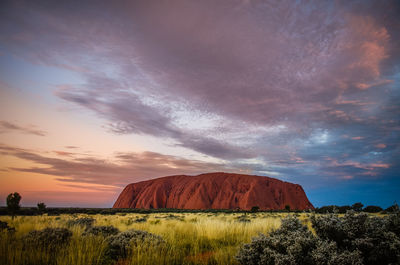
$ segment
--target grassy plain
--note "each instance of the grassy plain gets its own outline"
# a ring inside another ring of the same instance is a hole
[[[271,231],[280,227],[281,221],[287,214],[282,213],[152,213],[147,214],[86,215],[82,214],[75,214],[55,216],[18,216],[13,220],[7,216],[0,217],[0,219],[16,229],[15,233],[12,237],[3,231],[0,244],[0,264],[42,264],[46,259],[50,262],[55,260],[56,264],[104,264],[103,254],[107,246],[105,239],[101,236],[83,236],[84,228],[78,226],[68,227],[68,220],[86,217],[91,217],[96,220],[94,226],[113,226],[122,231],[134,229],[147,231],[161,236],[167,243],[162,247],[157,249],[141,249],[137,246],[128,258],[113,263],[122,264],[236,264],[235,256],[243,243],[251,242],[251,238],[261,233],[267,234]],[[56,253],[47,253],[43,251],[24,249],[21,238],[30,231],[43,229],[48,227],[62,227],[69,228],[73,233],[70,243]],[[309,225],[308,214],[300,214],[299,218]]]

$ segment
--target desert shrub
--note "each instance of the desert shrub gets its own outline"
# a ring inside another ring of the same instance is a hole
[[[38,203],[37,206],[38,209],[37,209],[39,213],[44,213],[46,209],[46,207],[45,203],[41,202],[42,203]]]
[[[159,220],[153,220],[149,222],[149,224],[156,225],[161,223],[161,221]]]
[[[124,258],[128,256],[132,250],[134,248],[139,246],[143,249],[155,247],[159,246],[164,244],[164,240],[159,236],[145,231],[137,230],[126,230],[128,231],[121,232],[108,238],[108,248],[106,252],[109,257],[113,259]]]
[[[356,202],[358,203],[355,203],[352,205],[352,209],[357,212],[363,211],[362,210],[362,209],[364,205],[360,202]]]
[[[11,233],[15,232],[15,228],[13,227],[8,226],[8,223],[6,222],[0,221],[0,232],[3,231],[11,232]]]
[[[246,215],[242,215],[235,217],[235,218],[237,222],[247,223],[251,222],[251,218],[250,220]]]
[[[253,239],[251,243],[242,246],[237,256],[238,261],[242,264],[325,264],[333,265],[346,264],[366,265],[379,264],[400,264],[400,214],[394,214],[384,217],[370,217],[364,213],[357,213],[350,211],[343,217],[331,214],[311,218],[314,234],[295,217],[288,217],[282,220],[282,226],[268,235],[261,235]]]
[[[3,230],[5,230],[9,228],[8,223],[6,222],[0,221],[0,231]]]
[[[311,250],[315,248],[317,239],[297,218],[290,216],[282,220],[282,224],[280,228],[274,231],[268,236],[262,234],[259,236],[253,239],[251,243],[243,245],[236,257],[241,264],[247,264],[251,265],[262,264],[268,265],[279,264],[312,264],[312,256]]]
[[[46,228],[42,230],[35,230],[30,232],[22,238],[24,242],[27,247],[42,248],[49,249],[53,250],[68,243],[72,235],[71,231],[65,228]]]
[[[72,226],[79,226],[88,227],[92,226],[95,221],[95,219],[88,217],[83,217],[85,218],[81,218],[69,220],[67,222],[67,226],[71,227]]]
[[[184,218],[182,216],[172,215],[174,214],[170,214],[166,216],[165,215],[165,219],[172,220],[184,221]]]
[[[131,219],[128,219],[125,221],[126,225],[132,225],[134,223],[142,223],[147,222],[147,216],[143,216],[145,217],[141,217],[133,219],[129,218]]]
[[[102,215],[115,215],[115,211],[112,211],[115,209],[104,209],[103,211],[102,209],[99,213]]]
[[[12,248],[17,250],[13,253],[21,253],[20,259],[17,263],[12,262],[8,264],[29,264],[33,265],[52,264],[57,264],[57,261],[65,250],[68,249],[72,235],[71,231],[65,228],[44,228],[46,229],[32,231],[19,239],[15,238],[12,241]]]
[[[115,235],[119,233],[119,230],[116,228],[112,226],[89,226],[91,227],[87,227],[83,234],[84,236],[87,235],[93,235],[97,236],[101,235],[105,237],[112,236],[110,235]]]
[[[0,230],[3,230],[8,228],[8,223],[6,222],[0,221]]]
[[[330,206],[323,206],[319,208],[316,208],[315,211],[317,213],[332,213],[334,212],[334,208],[335,209],[339,206],[332,205],[328,205]]]
[[[336,243],[340,251],[346,251],[359,252],[365,264],[395,264],[400,262],[400,240],[399,236],[400,224],[400,219],[398,214],[394,214],[383,218],[377,217],[369,217],[364,213],[356,214],[353,212],[348,212],[344,217],[340,218],[333,215],[321,216],[317,218],[312,218],[312,224],[317,236],[323,240],[332,241]]]
[[[396,237],[400,237],[400,212],[396,212],[393,214],[388,215],[386,219],[385,220],[385,225],[388,231],[395,233],[398,236]]]
[[[363,210],[364,212],[375,213],[383,211],[383,209],[382,208],[378,206],[370,205],[371,206],[366,206]]]
[[[351,206],[346,205],[344,206],[338,206],[338,212],[343,214],[352,209]]]
[[[385,212],[392,213],[399,212],[399,206],[396,204],[395,204],[391,206],[386,209],[385,208]]]
[[[147,217],[140,217],[142,218],[137,218],[134,220],[133,221],[134,223],[138,223],[147,222]]]
[[[314,218],[316,217],[314,216],[311,217],[311,221],[314,229],[319,236],[326,239],[329,239],[335,242],[340,244],[343,240],[345,236],[344,233],[341,220],[340,221],[340,217],[334,214],[329,214],[331,215],[322,216],[318,218]]]
[[[345,213],[348,211],[353,209],[353,206],[343,205],[345,206],[330,205],[328,206],[323,206],[319,208],[316,208],[315,211],[317,213]]]
[[[7,208],[13,219],[14,219],[16,214],[20,209],[21,208],[20,203],[21,197],[19,193],[15,192],[9,194],[6,199],[7,207]]]
[[[335,242],[329,241],[318,240],[318,242],[315,249],[313,249],[311,254],[312,258],[312,264],[325,265],[344,265],[349,264],[358,265],[362,265],[362,258],[360,252],[356,251],[352,252],[348,251],[340,252],[339,251]]]

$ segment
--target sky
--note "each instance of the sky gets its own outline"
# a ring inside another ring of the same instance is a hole
[[[400,19],[400,3],[396,1],[313,1],[221,0],[85,1],[5,1],[0,2],[0,205],[5,205],[5,197],[12,192],[20,192],[23,206],[34,206],[40,201],[49,206],[110,207],[126,184],[163,176],[181,174],[192,175],[209,172],[228,172],[266,176],[302,185],[310,201],[317,207],[325,205],[350,205],[356,202],[387,207],[400,200]]]

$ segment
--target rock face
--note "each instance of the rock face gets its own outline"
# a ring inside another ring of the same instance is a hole
[[[273,178],[251,175],[245,175],[229,173],[216,172],[194,176],[178,175],[159,178],[127,185],[118,198],[113,207],[114,208],[142,208],[146,209],[157,208],[198,209],[241,209],[248,210],[257,205],[261,210],[275,209],[284,209],[285,205],[289,205],[291,209],[296,209],[301,210],[314,208],[307,198],[305,193],[300,185],[281,181]]]

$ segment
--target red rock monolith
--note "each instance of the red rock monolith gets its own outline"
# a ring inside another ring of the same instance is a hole
[[[159,178],[130,184],[126,186],[119,196],[113,207],[114,208],[136,208],[151,209],[164,208],[187,209],[236,209],[249,210],[256,205],[262,210],[277,210],[284,209],[286,205],[290,205],[290,209],[305,210],[314,208],[308,199],[303,189],[300,185],[282,181],[277,179],[260,176],[218,172],[214,173],[201,174],[196,176],[178,175]]]

